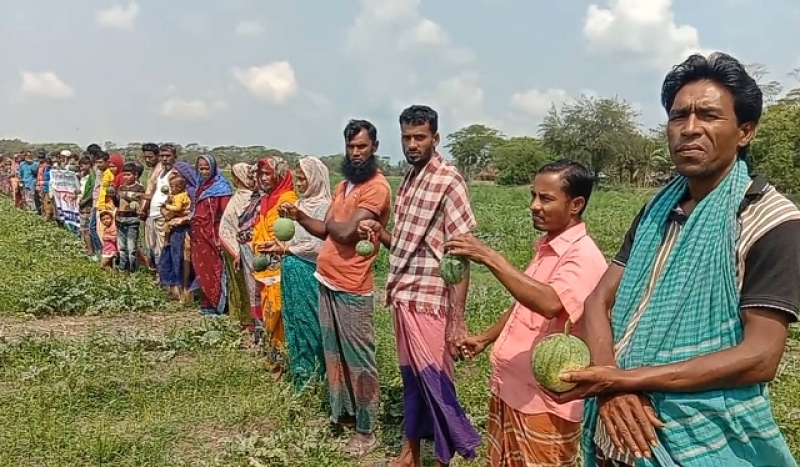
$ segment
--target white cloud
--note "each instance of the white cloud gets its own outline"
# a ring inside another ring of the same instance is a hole
[[[671,7],[671,0],[608,0],[608,8],[603,8],[594,4],[588,7],[583,30],[584,37],[589,41],[589,51],[607,55],[618,55],[628,59],[632,59],[654,69],[665,70],[682,61],[694,52],[708,53],[701,45],[697,29],[690,25],[677,25]]]
[[[235,29],[235,34],[242,36],[249,37],[258,37],[263,35],[265,31],[264,27],[258,22],[253,20],[241,20],[237,25]]]
[[[21,74],[21,79],[20,94],[28,96],[35,96],[56,99],[65,99],[73,97],[75,93],[72,87],[63,82],[53,71],[33,72],[28,72],[24,71],[19,74]]]
[[[361,0],[361,9],[347,32],[344,53],[359,62],[366,56],[374,57],[370,66],[359,77],[364,93],[375,107],[389,106],[397,111],[411,103],[424,103],[432,106],[441,105],[437,109],[448,122],[455,120],[447,116],[451,107],[450,102],[469,102],[482,108],[483,98],[478,75],[475,68],[475,55],[469,48],[455,42],[441,24],[423,15],[419,8],[421,0]],[[444,87],[447,97],[437,95],[436,87]],[[464,96],[457,98],[449,97],[458,92],[466,92]],[[475,104],[476,95],[480,95],[479,104]],[[481,113],[470,109],[469,115]],[[424,72],[425,80],[418,78]],[[469,107],[462,103],[461,109]]]
[[[216,113],[224,112],[229,107],[225,101],[209,101],[201,99],[184,99],[177,97],[166,99],[160,106],[159,113],[163,116],[176,119],[187,120],[197,120],[206,119],[212,116]]]
[[[235,79],[252,94],[264,100],[280,104],[285,102],[297,93],[298,87],[294,71],[290,63],[286,61],[280,61],[261,66],[254,66],[247,69],[235,68],[231,71]]]
[[[140,13],[140,9],[137,2],[133,1],[126,7],[116,5],[107,9],[97,11],[95,15],[96,24],[101,27],[121,30],[126,31],[130,31],[134,29],[135,23]]]
[[[571,96],[568,92],[562,89],[551,89],[541,91],[537,89],[532,89],[522,93],[516,93],[511,96],[511,106],[530,115],[540,117],[546,115],[552,105],[558,106],[570,100]]]

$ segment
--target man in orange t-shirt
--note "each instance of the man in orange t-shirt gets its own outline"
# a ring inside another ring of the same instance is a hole
[[[375,253],[368,257],[358,256],[354,246],[362,239],[357,226],[363,220],[375,220],[385,227],[388,222],[391,204],[391,189],[389,183],[378,168],[376,154],[378,148],[377,131],[373,124],[364,120],[351,120],[344,130],[346,152],[341,171],[345,178],[334,190],[330,207],[323,221],[317,220],[292,205],[284,204],[281,209],[313,235],[324,240],[318,256],[315,276],[320,283],[319,312],[326,369],[330,390],[331,422],[355,428],[355,434],[345,446],[345,454],[351,457],[359,457],[373,450],[378,444],[375,432],[380,398],[373,317],[375,305],[374,296],[374,281],[372,267],[379,249],[378,238],[372,238]]]
[[[587,232],[582,217],[593,187],[593,175],[578,162],[562,160],[547,164],[539,170],[533,181],[530,207],[534,228],[544,234],[534,245],[534,257],[524,272],[518,270],[501,255],[470,235],[456,237],[445,245],[448,251],[486,266],[517,301],[495,324],[480,334],[461,339],[457,344],[465,356],[473,357],[492,344],[490,389],[491,397],[487,427],[489,438],[489,466],[494,467],[511,467],[519,465],[545,465],[578,466],[582,413],[582,400],[559,404],[534,379],[530,366],[532,346],[548,335],[564,332],[567,323],[575,324],[583,316],[583,303],[607,269],[607,263],[602,253]]]

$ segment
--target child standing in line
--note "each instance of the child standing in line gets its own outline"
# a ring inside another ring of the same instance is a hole
[[[79,201],[80,225],[80,235],[85,247],[86,254],[91,260],[96,262],[98,258],[91,239],[90,231],[90,227],[93,204],[93,190],[95,175],[93,160],[88,156],[83,156],[78,163],[78,175],[80,183],[80,190],[77,194]]]
[[[122,175],[123,180],[118,192],[119,206],[116,212],[116,218],[118,230],[118,242],[119,258],[118,269],[123,272],[135,272],[138,266],[138,257],[140,222],[138,212],[144,192],[144,188],[139,181],[141,174],[140,168],[134,163],[128,163],[123,166]]]
[[[101,265],[104,269],[111,270],[118,253],[117,244],[117,228],[114,221],[114,215],[112,211],[106,210],[100,212],[101,237],[103,245]]]
[[[54,162],[52,156],[46,156],[43,162],[41,191],[42,215],[45,221],[55,221],[55,208],[50,191],[50,177]]]

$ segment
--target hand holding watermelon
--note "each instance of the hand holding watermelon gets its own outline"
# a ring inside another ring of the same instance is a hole
[[[480,240],[470,233],[468,233],[453,238],[445,242],[444,248],[446,252],[452,255],[464,258],[479,264],[484,264],[494,251],[491,248],[481,242]]]

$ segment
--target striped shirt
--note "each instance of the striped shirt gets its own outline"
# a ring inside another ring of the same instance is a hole
[[[798,321],[798,306],[800,299],[800,210],[762,177],[756,176],[746,192],[739,210],[740,237],[737,243],[737,282],[740,294],[740,309],[755,308],[769,308],[788,314],[792,322]],[[688,217],[678,205],[673,211],[642,301],[633,317],[634,322],[639,318],[647,307],[651,294],[681,231]],[[635,457],[629,452],[619,452],[614,446],[606,432],[602,422],[598,421],[594,441],[602,456],[629,466],[635,465]],[[623,244],[613,262],[620,266],[625,267],[632,248],[637,227],[644,211],[644,207],[636,217],[625,237]],[[631,337],[627,332],[615,346],[615,353],[619,354],[630,341]],[[634,325],[627,329],[635,329]]]

